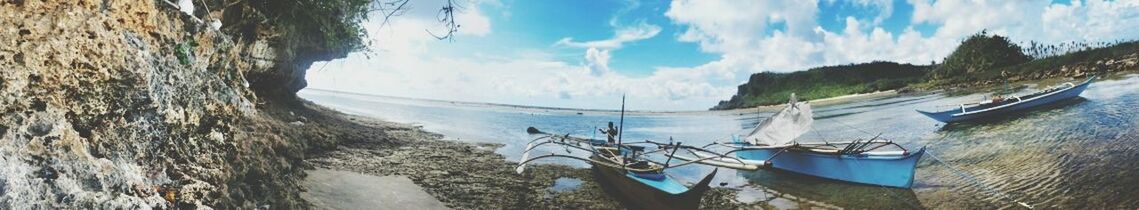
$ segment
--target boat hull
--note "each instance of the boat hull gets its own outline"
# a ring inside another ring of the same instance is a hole
[[[912,185],[916,164],[925,153],[924,147],[914,153],[899,155],[880,156],[876,155],[839,155],[797,150],[787,150],[775,156],[780,149],[767,149],[745,150],[737,152],[737,156],[742,159],[755,160],[770,160],[773,168],[786,171],[807,175],[855,183],[900,188],[908,188]]]
[[[973,112],[965,112],[960,109],[956,109],[937,112],[929,112],[918,110],[916,111],[938,121],[946,123],[964,121],[989,117],[995,115],[1004,114],[1012,112],[1020,111],[1037,107],[1076,97],[1080,95],[1091,83],[1092,78],[1080,84],[1064,90],[1060,90],[1054,93],[1046,95],[1005,106],[985,111]]]
[[[594,165],[593,170],[598,179],[601,183],[601,186],[615,196],[621,198],[622,202],[629,208],[634,209],[698,209],[700,201],[704,194],[711,187],[707,186],[717,172],[713,171],[693,187],[689,188],[685,191],[680,191],[672,190],[672,192],[659,189],[660,185],[667,185],[669,182],[680,183],[667,176],[664,180],[654,180],[637,177],[631,173],[619,168]]]

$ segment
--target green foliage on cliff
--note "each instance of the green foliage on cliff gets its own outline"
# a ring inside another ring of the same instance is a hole
[[[305,48],[327,52],[348,52],[362,49],[366,46],[364,42],[366,35],[361,22],[366,19],[373,0],[299,0],[277,1],[260,0],[251,4],[262,12],[278,27],[283,27],[289,35],[296,36],[293,41]]]
[[[1024,54],[1021,47],[1009,41],[1007,37],[996,35],[989,36],[984,30],[967,38],[935,69],[930,74],[931,83],[941,84],[974,80],[976,75],[985,72],[995,71],[1000,68],[1024,63],[1031,60],[1029,56]]]
[[[175,55],[178,59],[179,63],[185,66],[189,66],[192,62],[191,58],[193,55],[193,47],[195,47],[198,45],[191,39],[186,42],[180,43],[176,46],[175,51]]]
[[[795,93],[802,100],[808,100],[825,98],[851,94],[897,89],[913,83],[923,82],[926,74],[931,67],[880,61],[869,63],[822,67],[790,73],[775,73],[765,72],[753,74],[747,83],[739,86],[737,94],[727,101],[722,101],[714,109],[729,109],[786,103],[790,94]]]

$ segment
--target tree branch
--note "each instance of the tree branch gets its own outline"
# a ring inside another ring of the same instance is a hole
[[[460,26],[455,21],[454,15],[456,11],[461,10],[461,7],[455,4],[455,0],[446,0],[446,5],[438,11],[437,20],[442,23],[446,28],[446,32],[439,35],[430,31],[430,30],[425,29],[426,32],[439,40],[448,39],[449,41],[453,41],[454,34],[459,30]]]

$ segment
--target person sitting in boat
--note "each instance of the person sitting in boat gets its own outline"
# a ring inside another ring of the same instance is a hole
[[[600,132],[607,135],[607,139],[608,143],[612,144],[616,142],[616,138],[618,134],[618,129],[614,126],[613,122],[608,122],[608,128],[606,129],[599,129]]]
[[[989,96],[987,100],[983,100],[977,104],[988,106],[1000,104],[1005,98],[1001,95],[994,94],[994,95]]]

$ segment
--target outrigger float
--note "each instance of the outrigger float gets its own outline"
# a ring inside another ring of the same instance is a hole
[[[1078,85],[1070,82],[1058,86],[1045,89],[1037,92],[1022,96],[1000,97],[996,97],[976,103],[972,103],[956,105],[952,105],[952,109],[937,111],[930,111],[914,110],[920,113],[941,122],[948,123],[975,119],[1023,110],[1045,105],[1071,98],[1079,96],[1089,85],[1097,77],[1093,76]]]

